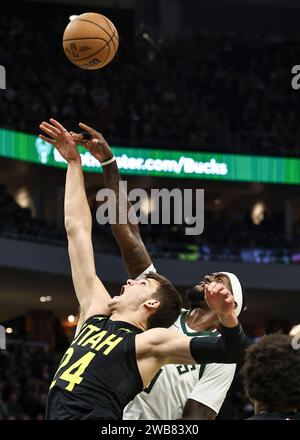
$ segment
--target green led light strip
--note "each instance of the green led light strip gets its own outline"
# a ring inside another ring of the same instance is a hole
[[[258,182],[288,184],[300,184],[300,159],[292,158],[280,158],[261,156],[240,155],[213,153],[172,151],[155,149],[144,149],[125,147],[113,147],[114,154],[117,158],[118,165],[122,174],[149,176],[160,176],[174,178],[188,178],[230,181]],[[66,167],[66,163],[57,151],[50,145],[44,142],[36,136],[8,130],[0,129],[0,156],[55,167]],[[99,163],[83,148],[79,147],[83,165],[85,171],[101,173],[102,169]]]

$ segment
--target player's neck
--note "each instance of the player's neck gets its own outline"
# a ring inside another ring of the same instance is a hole
[[[130,324],[144,331],[148,330],[147,329],[146,323],[142,322],[141,320],[136,318],[136,317],[126,313],[120,313],[116,311],[115,311],[111,313],[110,319],[113,321],[122,321]]]
[[[214,311],[198,308],[188,310],[186,317],[186,323],[188,327],[195,331],[204,331],[213,330],[219,325],[219,321]]]

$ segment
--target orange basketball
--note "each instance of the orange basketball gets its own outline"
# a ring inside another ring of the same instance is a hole
[[[84,13],[73,19],[67,26],[64,32],[63,39],[63,46],[65,54],[72,63],[83,69],[94,70],[99,69],[110,63],[116,54],[119,44],[119,39],[117,30],[112,22],[106,17],[97,13]]]

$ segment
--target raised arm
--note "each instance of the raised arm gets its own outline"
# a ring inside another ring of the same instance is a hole
[[[71,265],[73,283],[80,306],[80,323],[94,314],[108,314],[107,302],[111,297],[96,274],[91,234],[92,228],[92,218],[85,191],[81,160],[75,142],[65,128],[52,118],[50,124],[44,122],[39,126],[51,138],[40,135],[43,140],[52,144],[60,153],[68,163],[65,192],[65,224],[68,240],[68,248]]]
[[[141,237],[138,224],[123,224],[118,223],[119,215],[119,209],[126,211],[123,218],[127,218],[127,212],[133,209],[131,204],[124,189],[120,186],[121,178],[116,161],[113,161],[108,164],[103,166],[104,181],[106,188],[112,189],[116,193],[117,211],[117,223],[111,225],[114,236],[120,248],[128,273],[131,278],[136,278],[148,268],[152,263],[151,259],[146,249]],[[91,135],[91,140],[84,140],[82,135],[72,133],[73,139],[80,143],[89,150],[92,155],[101,163],[106,162],[113,158],[113,154],[108,144],[102,135],[95,130],[86,125],[81,123],[80,127]],[[127,200],[127,204],[123,205],[119,203],[122,191],[123,200]]]

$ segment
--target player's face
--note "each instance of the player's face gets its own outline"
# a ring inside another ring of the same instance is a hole
[[[228,289],[232,292],[232,289],[231,284],[229,278],[225,275],[218,273],[212,273],[214,274],[205,275],[203,280],[198,284],[196,285],[189,291],[188,296],[189,301],[195,306],[201,307],[202,304],[203,306],[203,301],[205,301],[204,295],[204,291],[205,285],[207,285],[213,282],[220,283],[222,284]]]
[[[141,280],[136,280],[128,279],[125,285],[122,286],[119,296],[113,297],[109,304],[110,307],[117,308],[120,310],[127,309],[133,311],[138,310],[145,301],[152,299],[160,284],[155,280],[146,278]]]
[[[204,280],[204,284],[209,284],[213,282],[219,283],[225,285],[223,286],[232,292],[232,290],[231,283],[229,279],[226,275],[219,273],[212,273],[214,274],[206,275],[205,274]]]

